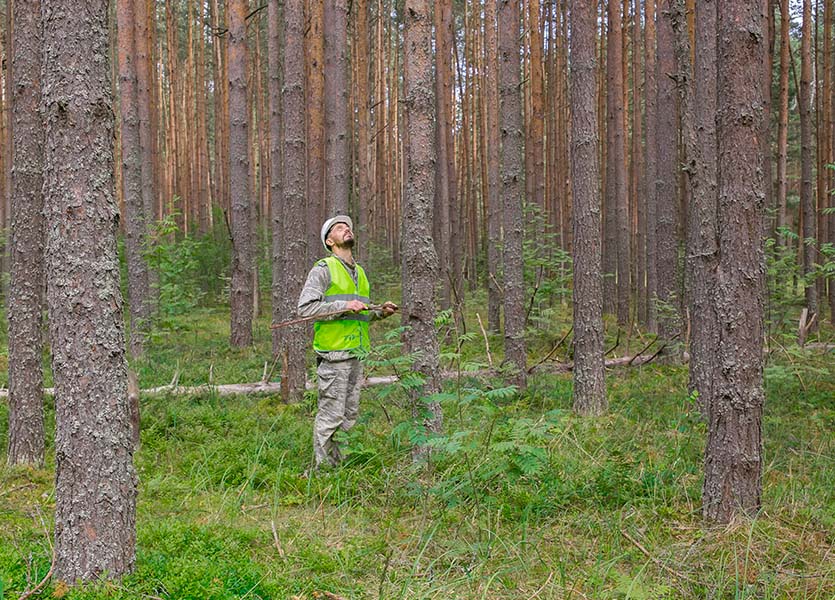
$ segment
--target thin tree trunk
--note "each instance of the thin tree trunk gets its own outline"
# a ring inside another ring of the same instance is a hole
[[[324,86],[326,146],[326,181],[325,186],[329,215],[348,212],[350,185],[350,149],[348,104],[349,88],[349,65],[347,38],[348,16],[348,7],[347,0],[324,0],[325,77]]]
[[[357,158],[358,192],[357,203],[359,208],[357,223],[361,235],[370,240],[371,236],[369,204],[373,202],[372,171],[370,133],[370,119],[371,91],[369,85],[369,67],[372,63],[369,53],[368,0],[357,0],[356,30],[355,41],[357,51],[355,57],[357,73],[357,96],[355,102],[357,106]]]
[[[753,515],[759,509],[761,500],[762,447],[761,428],[763,400],[763,296],[765,263],[762,243],[763,165],[760,137],[763,133],[763,66],[764,24],[761,0],[728,0],[718,13],[717,75],[718,95],[717,103],[719,260],[715,281],[715,305],[720,325],[714,376],[714,397],[709,410],[708,438],[705,453],[705,478],[703,492],[703,513],[708,521],[727,523],[737,515]]]
[[[439,349],[434,325],[435,313],[435,290],[438,268],[432,237],[435,150],[433,142],[433,129],[435,124],[432,72],[432,35],[431,6],[429,0],[406,0],[404,20],[404,79],[406,134],[405,148],[407,164],[405,203],[403,213],[403,290],[404,308],[403,323],[411,329],[405,337],[407,351],[416,356],[413,368],[423,376],[424,384],[419,394],[424,399],[440,390],[439,367]],[[416,396],[413,400],[413,415],[423,415],[423,424],[428,433],[440,433],[442,426],[441,406],[436,400],[421,402]],[[425,447],[415,449],[413,454],[417,459],[426,453]]]
[[[712,387],[717,367],[714,361],[719,338],[716,310],[712,300],[714,293],[714,280],[719,258],[717,239],[716,131],[715,126],[716,104],[716,29],[717,7],[713,0],[701,0],[696,7],[695,82],[689,79],[691,49],[686,24],[684,0],[675,0],[673,6],[673,25],[675,29],[679,92],[681,105],[682,131],[686,158],[684,170],[688,177],[691,193],[688,216],[686,260],[690,322],[690,389],[698,391],[698,403],[705,416],[713,398]]]
[[[307,118],[307,211],[308,253],[307,260],[310,264],[324,252],[319,238],[320,228],[325,219],[325,165],[324,161],[325,135],[324,96],[325,92],[324,65],[323,2],[322,0],[308,0],[309,21],[304,35],[307,54],[307,83],[305,103]]]
[[[110,75],[108,65],[108,6],[105,0],[70,0],[42,4],[45,58],[41,75],[45,129],[44,184],[49,321],[56,402],[55,577],[66,582],[97,581],[102,577],[117,578],[133,569],[135,558],[135,516],[137,481],[132,462],[133,446],[128,404],[126,364],[116,234],[118,218],[114,195],[113,119]],[[81,72],[75,65],[86,65]]]
[[[452,40],[452,0],[435,0],[434,15],[436,38],[435,69],[435,92],[436,112],[439,126],[435,127],[435,141],[438,167],[435,171],[435,188],[433,234],[439,267],[439,277],[440,303],[442,310],[450,307],[452,299],[451,283],[452,273],[449,267],[450,243],[450,200],[449,171],[446,167],[450,161],[454,161],[454,144],[449,143],[453,134],[451,127],[451,88],[452,68],[451,64]]]
[[[789,70],[790,50],[789,26],[790,18],[788,0],[779,0],[781,13],[780,28],[780,48],[779,109],[777,147],[777,226],[778,232],[782,231],[787,225],[787,202],[788,180],[787,172],[788,152],[788,119],[789,97]],[[783,233],[779,233],[780,245],[784,247],[787,243],[787,237]]]
[[[130,351],[133,358],[140,358],[144,352],[145,339],[149,330],[149,288],[148,271],[144,256],[147,227],[147,220],[142,194],[142,159],[140,133],[137,82],[136,24],[135,4],[143,4],[144,0],[125,0],[117,3],[118,35],[118,57],[120,90],[122,182],[125,205],[125,241],[128,271],[128,298],[131,324],[129,342]]]
[[[486,150],[488,165],[488,194],[487,229],[488,233],[487,248],[488,306],[488,328],[497,333],[500,329],[500,316],[502,300],[499,290],[499,282],[501,278],[501,215],[499,171],[500,167],[499,98],[499,69],[497,43],[497,27],[496,0],[488,0],[485,4],[485,21],[487,60],[487,85],[486,94],[488,142]]]
[[[226,51],[225,47],[227,36],[221,36],[215,35],[213,39],[213,79],[215,87],[214,93],[215,137],[214,151],[215,183],[215,197],[219,207],[226,213],[229,208],[228,183],[228,166],[229,162],[226,150],[226,144],[229,138],[226,130],[228,123],[226,117],[228,110],[228,80],[225,74],[225,61]],[[221,24],[218,0],[211,0],[212,26],[213,31],[219,31]]]
[[[623,35],[619,1],[609,1],[608,6],[607,65],[607,199],[606,203],[607,244],[613,244],[607,247],[608,265],[616,267],[616,308],[618,323],[623,326],[629,323],[630,264],[628,194],[624,150],[624,133],[625,129],[622,42]]]
[[[284,226],[282,216],[284,208],[284,175],[282,160],[283,134],[282,119],[282,92],[281,61],[283,57],[281,44],[282,28],[281,0],[270,0],[268,7],[268,80],[269,114],[270,212],[271,254],[270,259],[272,278],[271,294],[272,322],[282,322],[287,316],[283,311],[291,304],[291,299],[286,293]],[[272,353],[275,358],[281,359],[281,331],[272,329]]]
[[[197,80],[195,88],[197,97],[197,117],[198,171],[197,175],[198,183],[197,187],[198,201],[198,230],[201,235],[207,234],[210,226],[211,212],[211,197],[209,185],[209,155],[208,146],[206,101],[208,94],[205,69],[205,22],[204,7],[202,3],[197,8],[198,29],[197,70]]]
[[[646,324],[646,198],[647,188],[645,178],[645,166],[643,150],[643,127],[641,71],[641,0],[634,0],[633,7],[632,52],[632,163],[632,204],[636,210],[634,228],[634,279],[632,288],[636,304],[636,321]]]
[[[542,38],[540,30],[540,0],[531,0],[527,3],[528,9],[528,24],[530,32],[530,88],[531,110],[529,143],[531,143],[531,169],[526,174],[526,178],[531,177],[530,187],[532,194],[526,201],[543,211],[544,207],[545,172],[544,155],[544,123]]]
[[[227,48],[229,69],[230,111],[229,146],[230,150],[230,184],[232,192],[231,224],[232,242],[231,321],[231,344],[236,347],[244,347],[252,344],[254,244],[254,223],[249,185],[249,172],[247,90],[247,53],[246,24],[247,0],[235,0],[229,4],[229,40]]]
[[[11,269],[8,301],[9,389],[8,463],[42,465],[44,458],[44,427],[42,353],[43,347],[42,324],[44,271],[43,176],[44,128],[40,112],[41,92],[41,63],[43,44],[40,0],[17,0],[13,16],[15,33],[11,57],[14,95],[11,102],[14,138],[11,210]]]
[[[522,246],[523,230],[522,203],[523,177],[522,150],[523,136],[520,97],[519,16],[519,0],[500,0],[498,20],[498,39],[499,45],[501,116],[500,125],[502,137],[501,150],[501,167],[504,231],[503,243],[505,336],[505,357],[517,370],[514,380],[523,389],[526,383],[526,359],[524,289]]]
[[[658,87],[656,145],[657,172],[656,205],[657,216],[656,237],[657,297],[664,307],[663,314],[658,316],[660,338],[671,341],[681,330],[681,300],[678,265],[679,197],[676,189],[678,178],[678,137],[674,74],[676,69],[671,14],[671,0],[663,0],[660,6],[658,25],[656,79]]]
[[[308,253],[306,246],[309,237],[306,225],[305,135],[304,61],[303,48],[304,26],[304,0],[284,0],[283,64],[282,115],[284,120],[283,155],[283,200],[280,204],[280,225],[279,234],[282,238],[277,248],[274,242],[273,268],[276,261],[283,262],[283,279],[273,279],[273,297],[279,320],[284,320],[289,315],[294,314],[305,276],[306,266],[304,260]],[[282,359],[283,366],[282,381],[287,383],[283,387],[284,402],[298,402],[303,396],[305,380],[305,361],[306,329],[302,324],[273,330],[273,352]]]
[[[656,81],[656,47],[655,0],[645,0],[645,17],[646,27],[644,43],[645,69],[645,99],[646,149],[645,180],[647,185],[645,234],[646,252],[646,303],[647,307],[646,324],[649,331],[654,332],[658,331],[657,310],[658,277],[657,272],[657,199],[658,195],[657,158],[657,107],[658,93]]]
[[[597,415],[605,413],[608,408],[605,384],[604,357],[603,300],[601,263],[599,165],[597,151],[599,139],[597,120],[592,100],[596,90],[595,30],[596,14],[596,0],[571,0],[571,35],[570,41],[571,87],[571,175],[574,203],[574,359],[574,410],[580,414]]]
[[[801,40],[801,72],[799,94],[801,153],[801,203],[803,210],[803,270],[806,281],[804,285],[806,304],[810,318],[818,313],[818,288],[815,280],[811,275],[815,261],[817,220],[813,193],[812,168],[813,157],[812,152],[811,109],[811,28],[811,0],[803,0],[803,16]]]

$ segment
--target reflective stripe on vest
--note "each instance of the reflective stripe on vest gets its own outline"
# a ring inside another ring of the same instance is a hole
[[[357,349],[369,350],[368,324],[370,319],[369,310],[358,313],[347,312],[331,320],[314,322],[314,349],[321,352]],[[325,302],[358,300],[366,304],[370,303],[370,286],[362,266],[356,265],[358,286],[354,282],[345,265],[336,256],[329,256],[325,260],[329,270],[331,282],[325,294]]]

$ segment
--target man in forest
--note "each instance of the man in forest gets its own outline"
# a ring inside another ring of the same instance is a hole
[[[314,422],[313,437],[315,468],[325,465],[337,466],[343,458],[333,435],[339,430],[348,431],[357,421],[360,390],[363,373],[357,353],[369,350],[368,325],[370,321],[390,317],[399,308],[390,301],[376,307],[370,307],[370,286],[363,268],[355,262],[352,251],[355,240],[352,221],[348,216],[340,215],[327,220],[321,228],[321,241],[330,255],[316,263],[309,273],[298,302],[298,314],[302,317],[319,317],[314,324],[314,348],[317,360],[318,390],[318,411]]]

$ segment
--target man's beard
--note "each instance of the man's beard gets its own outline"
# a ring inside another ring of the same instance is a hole
[[[355,241],[353,237],[348,239],[347,239],[340,243],[335,244],[335,246],[341,249],[352,249]]]

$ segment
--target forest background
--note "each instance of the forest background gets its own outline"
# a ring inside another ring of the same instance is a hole
[[[141,445],[134,456],[140,482],[136,571],[122,580],[77,590],[49,583],[55,597],[357,597],[449,598],[832,597],[833,572],[832,424],[835,377],[831,352],[835,224],[832,208],[835,95],[832,4],[773,2],[766,14],[764,175],[767,284],[763,496],[759,517],[709,529],[702,522],[702,457],[708,429],[683,356],[699,323],[691,319],[686,249],[693,186],[687,175],[686,81],[697,76],[696,4],[683,5],[684,23],[673,29],[674,4],[646,2],[602,3],[596,11],[594,38],[601,230],[606,358],[627,368],[607,373],[608,414],[588,420],[572,414],[572,323],[574,216],[569,65],[569,2],[531,2],[518,4],[519,34],[501,40],[495,3],[436,2],[429,71],[434,117],[431,198],[411,178],[421,161],[406,112],[417,104],[407,84],[408,48],[407,6],[399,2],[307,3],[294,21],[285,12],[290,4],[136,1],[132,19],[118,12],[130,3],[110,3],[109,38],[116,130],[115,193],[120,208],[122,285],[129,309],[131,365],[142,388],[170,387],[142,395]],[[308,332],[302,326],[286,337],[268,326],[292,317],[297,286],[321,250],[319,227],[326,217],[344,210],[356,217],[360,259],[383,300],[416,289],[437,291],[438,313],[422,317],[440,344],[439,365],[451,378],[431,397],[444,412],[445,428],[432,437],[433,468],[410,463],[410,447],[423,435],[411,417],[412,389],[425,389],[426,379],[404,376],[421,355],[394,322],[378,326],[375,352],[366,359],[371,374],[402,376],[364,391],[364,420],[349,437],[349,466],[324,478],[302,479],[315,398],[303,394]],[[47,397],[45,467],[3,467],[0,494],[4,539],[0,544],[0,596],[32,590],[52,566],[54,405]],[[15,39],[9,2],[0,2],[3,11],[0,182],[4,249],[11,243],[13,87],[9,55]],[[431,278],[411,267],[415,199],[423,212],[440,268]],[[179,394],[176,385],[268,383],[281,375],[287,383],[265,396],[222,396],[217,387]],[[136,80],[125,69],[123,24],[131,24]],[[517,55],[516,85],[505,85],[499,56]],[[9,299],[9,253],[2,253],[4,299]],[[507,159],[509,132],[517,134],[518,162]],[[135,118],[125,111],[128,87],[135,86]],[[286,142],[289,126],[303,133],[296,148]],[[507,106],[519,117],[516,129],[504,127]],[[9,434],[4,403],[1,431],[5,453]],[[126,160],[125,144],[137,144],[136,162]],[[52,384],[49,356],[45,356],[45,384]],[[294,111],[279,109],[295,93]]]

